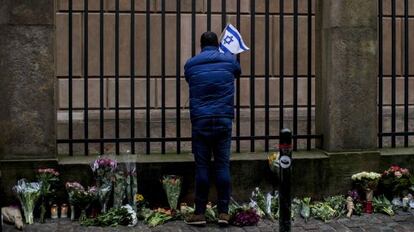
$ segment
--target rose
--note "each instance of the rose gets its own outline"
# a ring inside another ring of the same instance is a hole
[[[401,170],[400,170],[403,176],[404,175],[410,175],[409,170],[405,168],[401,168]]]
[[[395,173],[394,171],[394,175],[398,178],[401,178],[402,177],[402,173],[400,171],[396,171]]]

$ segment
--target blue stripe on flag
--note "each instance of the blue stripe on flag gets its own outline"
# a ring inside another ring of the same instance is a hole
[[[220,48],[225,52],[227,52],[232,53],[227,49],[229,48],[225,47],[222,43],[220,43]]]
[[[234,36],[235,36],[239,43],[241,48],[244,50],[248,50],[247,48],[243,46],[243,43],[240,37],[237,32],[236,32],[228,26],[227,29],[229,32],[230,33]]]

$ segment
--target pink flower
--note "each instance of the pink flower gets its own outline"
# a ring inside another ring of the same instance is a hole
[[[400,171],[396,171],[395,173],[394,171],[394,175],[398,178],[399,178],[403,175],[402,174]]]
[[[402,169],[400,170],[403,175],[409,175],[410,174],[408,169],[404,168],[400,168]]]
[[[390,169],[392,173],[393,172],[400,171],[401,168],[397,165],[392,165]]]

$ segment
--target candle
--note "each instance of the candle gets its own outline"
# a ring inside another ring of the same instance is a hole
[[[55,204],[53,204],[51,208],[51,218],[53,219],[57,219],[58,217],[58,206]]]
[[[61,208],[61,212],[60,217],[63,218],[67,218],[68,208],[67,204],[62,204]]]

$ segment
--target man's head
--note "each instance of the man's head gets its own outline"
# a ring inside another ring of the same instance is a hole
[[[200,41],[201,47],[202,49],[207,46],[213,46],[217,47],[219,46],[218,39],[217,35],[214,32],[208,31],[202,34]]]

